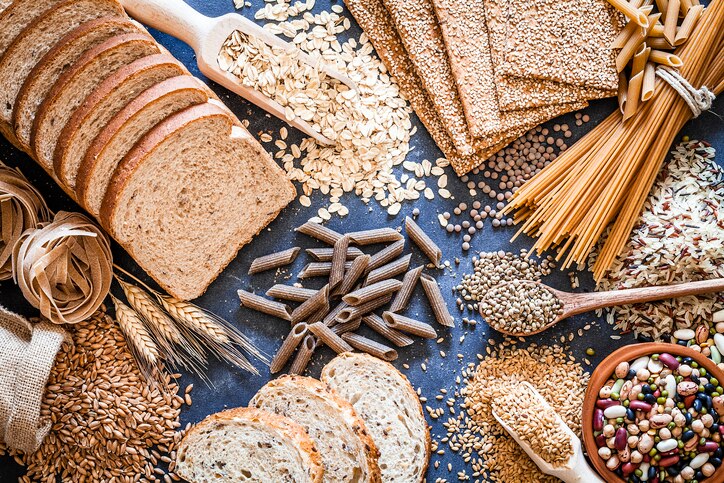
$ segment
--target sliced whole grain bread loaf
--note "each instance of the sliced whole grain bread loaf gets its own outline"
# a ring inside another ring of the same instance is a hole
[[[23,30],[8,47],[0,59],[0,77],[3,81],[3,87],[0,91],[0,122],[10,124],[18,92],[31,71],[48,51],[68,33],[86,21],[109,15],[124,16],[124,11],[116,0],[68,0],[58,5],[54,9],[38,18]]]
[[[92,215],[98,216],[103,198],[115,168],[132,147],[153,127],[171,115],[194,105],[207,102],[210,98],[209,89],[200,81],[193,76],[183,75],[165,80],[146,90],[128,104],[103,128],[90,145],[78,169],[75,188],[78,200]]]
[[[236,483],[240,482],[275,483],[318,483],[322,481],[323,469],[320,456],[313,443],[302,427],[288,418],[253,408],[236,408],[209,416],[187,432],[178,447],[176,462],[176,473],[189,482],[198,483]]]
[[[79,165],[91,143],[112,118],[131,101],[147,89],[167,79],[185,74],[187,70],[173,57],[166,54],[157,54],[141,58],[119,69],[100,84],[74,113],[61,132],[54,154],[54,171],[57,178],[71,189],[75,189],[75,181]]]
[[[162,52],[155,40],[145,33],[139,32],[115,36],[100,44],[83,54],[72,67],[59,78],[40,106],[36,114],[31,132],[31,146],[38,162],[47,170],[52,173],[54,152],[60,133],[75,111],[96,88],[108,77],[122,67],[144,57]]]
[[[379,469],[377,465],[378,452],[363,422],[357,415],[351,404],[332,391],[323,383],[313,378],[298,376],[284,376],[268,383],[260,389],[252,399],[249,406],[285,416],[300,424],[308,433],[320,453],[324,468],[324,483],[350,483],[381,482]]]
[[[0,56],[3,55],[6,49],[19,34],[36,19],[48,12],[52,11],[57,5],[66,0],[49,0],[45,1],[29,0],[14,0],[9,2],[3,1],[0,7]]]
[[[117,167],[105,194],[100,213],[101,223],[150,275],[166,290],[175,297],[186,300],[198,297],[235,256],[241,246],[247,243],[278,215],[282,208],[294,199],[296,191],[283,172],[249,133],[237,125],[227,111],[210,102],[189,108],[164,120],[143,137]]]
[[[30,134],[34,117],[39,107],[55,83],[64,72],[68,71],[83,54],[90,49],[114,36],[139,32],[139,28],[135,22],[120,16],[107,16],[84,23],[69,33],[47,52],[27,76],[17,95],[14,107],[12,125],[21,144],[29,149],[30,143]]]
[[[323,369],[321,378],[329,387],[351,403],[357,413],[364,421],[380,453],[379,464],[384,482],[408,483],[423,482],[431,451],[430,435],[419,399],[408,379],[390,364],[367,354],[343,353],[328,363]]]

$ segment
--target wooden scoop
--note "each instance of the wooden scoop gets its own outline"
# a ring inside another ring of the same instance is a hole
[[[529,332],[513,332],[498,328],[494,329],[500,332],[512,336],[528,336],[537,334],[551,327],[566,318],[586,312],[608,307],[640,303],[666,299],[724,291],[724,278],[682,283],[674,285],[658,286],[602,292],[580,293],[571,293],[557,290],[539,282],[530,282],[539,284],[552,293],[562,304],[562,311],[553,321],[537,330]]]
[[[556,419],[562,431],[566,432],[570,436],[573,449],[573,453],[567,464],[560,466],[554,466],[547,462],[537,454],[525,441],[521,440],[515,430],[502,421],[500,417],[493,410],[493,415],[498,422],[511,436],[521,447],[542,472],[558,478],[567,483],[604,483],[604,480],[590,467],[583,454],[581,441],[556,413]],[[540,403],[551,413],[555,412],[533,386],[526,382],[522,382],[537,394]]]
[[[241,96],[250,102],[290,124],[323,144],[331,145],[335,143],[312,128],[310,124],[299,118],[288,121],[282,106],[259,91],[243,85],[237,77],[221,68],[218,62],[218,57],[224,43],[235,30],[252,37],[256,37],[271,46],[282,48],[295,54],[300,61],[318,68],[329,76],[356,90],[356,86],[352,80],[330,67],[320,59],[316,59],[239,14],[232,13],[216,18],[210,18],[201,14],[181,0],[120,0],[123,6],[131,16],[144,23],[179,39],[192,47],[196,54],[199,69],[205,76]]]

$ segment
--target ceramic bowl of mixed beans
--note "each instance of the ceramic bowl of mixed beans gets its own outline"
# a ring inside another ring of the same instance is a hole
[[[721,469],[724,448],[724,372],[700,353],[676,344],[649,343],[625,347],[616,351],[604,360],[594,372],[586,394],[583,417],[584,443],[591,462],[607,481],[663,483],[698,483],[703,481],[718,483],[724,481],[724,473]]]

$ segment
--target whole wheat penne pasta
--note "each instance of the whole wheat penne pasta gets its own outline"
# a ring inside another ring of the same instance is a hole
[[[301,375],[304,371],[309,363],[317,345],[314,335],[308,334],[303,340],[289,370],[289,374],[296,375]]]
[[[622,72],[635,53],[639,48],[639,47],[644,41],[646,37],[645,33],[637,30],[627,41],[618,54],[616,58],[616,67],[618,72]]]
[[[352,352],[353,348],[331,329],[321,322],[317,322],[309,326],[309,330],[315,335],[316,335],[320,342],[328,346],[337,353]]]
[[[437,338],[437,333],[431,325],[414,319],[390,312],[387,311],[383,313],[382,317],[389,327],[406,333],[429,339]]]
[[[304,267],[297,276],[297,277],[301,279],[318,277],[327,276],[331,273],[332,266],[331,262],[311,262]],[[352,262],[345,262],[345,271],[350,267]]]
[[[392,278],[408,270],[411,258],[411,254],[389,263],[370,272],[367,277],[366,281],[366,285],[373,284],[382,280]]]
[[[333,250],[333,258],[331,264],[329,283],[330,287],[333,289],[344,279],[346,258],[347,258],[347,251],[350,239],[348,235],[343,235],[335,244]]]
[[[342,301],[331,310],[325,317],[323,321],[326,325],[331,327],[335,326],[338,322],[337,317],[342,310],[348,307],[346,303]]]
[[[330,305],[327,299],[322,307],[321,307],[315,312],[312,315],[308,316],[306,321],[311,324],[316,322],[323,321],[326,316],[330,310]]]
[[[680,58],[676,55],[672,53],[666,52],[659,50],[652,50],[649,56],[650,61],[658,64],[665,65],[670,67],[677,68],[681,67],[683,63]]]
[[[274,357],[271,362],[270,366],[270,370],[272,374],[280,372],[308,332],[308,327],[306,323],[301,323],[292,327],[292,328]]]
[[[627,100],[624,108],[623,117],[623,122],[634,116],[638,109],[644,73],[640,72],[632,77],[629,82],[627,96]]]
[[[289,249],[264,256],[256,258],[251,265],[248,272],[250,274],[254,274],[277,268],[291,264],[297,257],[301,249],[298,247],[294,247]]]
[[[644,70],[644,74],[642,83],[641,94],[641,101],[644,102],[648,101],[653,95],[655,87],[656,76],[655,71],[656,68],[654,63],[648,62]]]
[[[390,294],[399,290],[402,285],[401,281],[394,279],[387,279],[361,288],[344,296],[342,300],[351,306],[357,306],[378,298],[384,295]]]
[[[439,266],[442,259],[442,251],[437,245],[412,218],[406,216],[405,224],[405,228],[408,235],[412,241],[432,262],[435,266]]]
[[[665,38],[661,37],[662,38],[647,38],[647,45],[653,49],[664,50],[673,49],[673,45],[672,47]]]
[[[407,272],[402,281],[402,286],[393,300],[389,311],[394,312],[399,312],[405,309],[408,305],[415,288],[425,266],[420,266]]]
[[[632,22],[628,22],[622,30],[619,33],[614,40],[611,45],[611,49],[620,49],[624,47],[629,38],[637,32],[641,32],[641,27],[636,24]],[[654,8],[651,6],[645,6],[640,9],[648,16]],[[649,25],[653,25],[654,21]]]
[[[390,293],[379,298],[355,307],[345,307],[337,315],[336,320],[340,323],[346,323],[362,317],[387,304],[391,300],[392,296]]]
[[[436,319],[441,325],[448,327],[454,327],[454,320],[448,309],[437,281],[429,275],[425,274],[421,278],[421,282]]]
[[[662,13],[664,16],[668,9],[668,0],[655,0],[655,1],[658,11]]]
[[[291,314],[291,322],[295,324],[302,321],[307,321],[307,318],[317,312],[328,304],[329,294],[329,285],[327,284],[319,290],[311,297],[295,309]]]
[[[334,292],[336,294],[344,294],[349,293],[360,279],[366,272],[371,259],[370,255],[365,255],[356,258],[352,263],[350,268],[345,273],[345,277]]]
[[[290,307],[279,302],[273,301],[243,290],[238,290],[237,293],[243,306],[256,311],[268,314],[281,319],[289,321],[292,320]]]
[[[651,4],[653,0],[633,0],[629,2],[634,8],[639,8],[646,5],[650,5]]]
[[[693,4],[691,0],[680,0],[680,14],[682,17],[686,17],[686,16],[691,8],[692,8]]]
[[[609,3],[616,9],[622,13],[632,22],[637,24],[643,28],[647,28],[649,24],[646,15],[626,0],[608,0]]]
[[[307,300],[317,292],[317,290],[281,284],[276,284],[266,291],[266,295],[278,299],[296,302],[303,302]]]
[[[349,332],[353,332],[359,329],[361,325],[361,319],[359,318],[349,322],[342,324],[337,324],[331,327],[331,330],[336,334],[340,336],[345,333]]]
[[[360,231],[349,233],[350,239],[354,244],[363,246],[372,244],[392,242],[400,240],[403,238],[401,234],[392,228],[380,228],[368,230]]]
[[[674,46],[678,46],[681,45],[687,41],[698,21],[704,9],[703,5],[693,5],[688,11],[676,34],[674,41]]]
[[[667,9],[664,16],[664,38],[672,45],[674,44],[676,33],[676,28],[678,24],[678,17],[680,9],[680,0],[668,0]]]
[[[407,346],[413,344],[414,340],[406,334],[397,330],[391,328],[386,324],[382,318],[375,314],[371,314],[362,318],[362,322],[373,330],[396,346],[401,347]]]
[[[390,347],[384,345],[378,342],[355,333],[346,333],[342,335],[343,340],[349,343],[353,348],[389,362],[398,359],[398,354],[396,350]]]
[[[631,75],[629,76],[633,77],[637,74],[643,71],[648,60],[651,50],[651,48],[647,46],[645,42],[644,42],[639,49],[635,54],[633,58]]]
[[[648,31],[647,39],[652,38],[663,38],[664,34],[664,25],[660,22],[656,22]]]
[[[310,249],[306,249],[306,253],[316,261],[319,262],[331,262],[332,260],[334,248],[311,248]],[[347,260],[353,260],[358,257],[364,255],[364,254],[359,248],[355,247],[348,247],[347,254]]]
[[[619,81],[617,98],[620,112],[623,114],[625,107],[628,88],[628,80],[625,72],[619,72]]]
[[[396,242],[379,251],[371,256],[371,259],[366,270],[369,272],[390,262],[400,256],[404,250],[405,241],[404,239]]]
[[[295,230],[332,246],[335,244],[338,239],[342,237],[341,234],[318,223],[310,222],[308,221]]]

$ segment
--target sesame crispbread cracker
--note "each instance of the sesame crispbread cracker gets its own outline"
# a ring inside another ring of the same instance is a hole
[[[506,44],[503,48],[504,60],[500,67],[503,74],[511,76],[540,78],[582,86],[610,90],[617,89],[618,77],[615,65],[616,52],[610,46],[624,24],[622,17],[606,0],[531,0],[524,2],[516,0],[485,0],[485,6],[499,2],[507,18]]]

